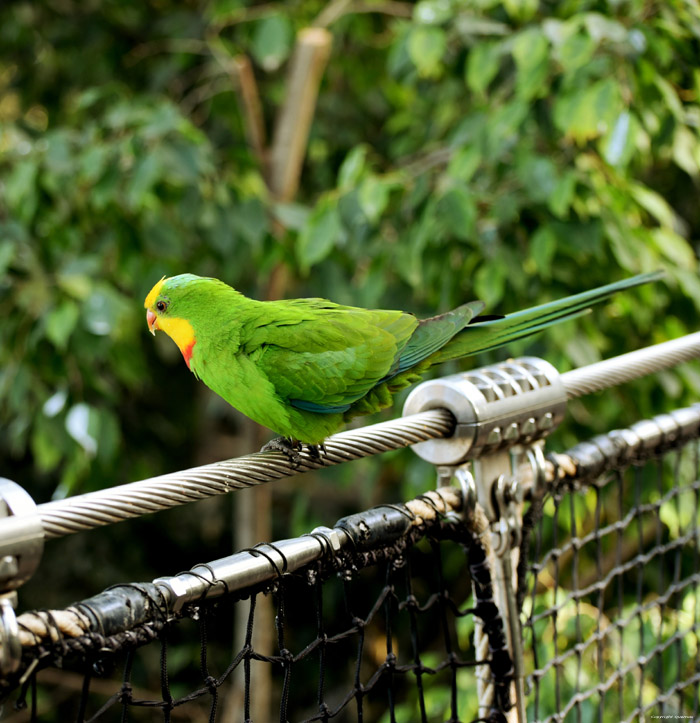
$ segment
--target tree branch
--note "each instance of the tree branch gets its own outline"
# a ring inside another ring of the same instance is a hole
[[[296,46],[291,61],[284,104],[280,111],[275,129],[270,157],[269,186],[277,200],[288,201],[296,196],[321,80],[330,55],[332,39],[331,33],[322,28],[305,28],[298,33]]]

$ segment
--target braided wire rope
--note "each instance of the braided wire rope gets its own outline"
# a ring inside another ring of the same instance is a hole
[[[434,409],[413,415],[333,435],[325,441],[325,452],[317,456],[303,449],[298,465],[279,452],[258,453],[47,503],[37,506],[37,512],[43,524],[46,538],[55,538],[140,516],[237,489],[258,485],[277,479],[416,444],[424,441],[449,437],[454,432],[455,420],[446,409]],[[614,386],[700,356],[700,332],[563,373],[561,378],[568,397],[573,398]]]
[[[317,457],[304,449],[300,454],[300,460],[297,466],[284,454],[277,452],[257,453],[81,495],[39,505],[36,510],[42,521],[46,538],[55,538],[132,518],[234,490],[257,485],[285,477],[412,445],[426,440],[450,436],[454,428],[454,419],[447,410],[433,410],[419,414],[340,433],[326,439],[324,452]]]
[[[700,357],[700,331],[666,342],[644,348],[563,373],[561,379],[569,399],[583,396],[594,392],[613,387],[660,370]]]

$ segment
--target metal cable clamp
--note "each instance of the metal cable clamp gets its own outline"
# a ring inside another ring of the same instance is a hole
[[[456,425],[452,437],[418,443],[412,447],[418,455],[437,466],[438,486],[449,484],[454,477],[461,487],[465,503],[478,502],[488,520],[490,536],[489,565],[493,571],[496,603],[506,624],[507,636],[514,667],[514,687],[516,706],[507,719],[525,723],[523,676],[523,656],[516,600],[513,556],[519,548],[522,531],[521,509],[523,500],[523,486],[517,476],[518,467],[524,462],[530,464],[538,494],[544,486],[544,461],[540,441],[554,430],[562,420],[566,410],[567,392],[556,369],[546,361],[531,356],[420,384],[407,398],[403,413],[409,415],[437,408],[445,408],[455,417]]]
[[[436,465],[454,466],[489,452],[511,448],[519,444],[527,445],[550,434],[562,421],[566,409],[567,393],[557,370],[546,361],[533,357],[524,357],[472,371],[425,382],[414,388],[404,404],[403,415],[407,416],[433,409],[442,408],[449,410],[456,419],[455,431],[449,438],[433,439],[413,445],[413,449],[419,456]]]

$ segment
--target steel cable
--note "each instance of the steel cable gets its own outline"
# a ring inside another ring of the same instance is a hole
[[[326,439],[324,452],[318,457],[303,449],[297,467],[284,455],[277,452],[258,453],[39,505],[37,511],[42,521],[46,538],[54,538],[113,523],[238,489],[265,483],[277,479],[416,444],[427,440],[449,437],[454,432],[455,420],[447,410],[436,409],[355,430],[345,431]],[[617,385],[700,356],[700,332],[563,373],[561,379],[570,399]]]
[[[42,521],[46,538],[54,538],[136,517],[233,490],[252,486],[300,473],[412,445],[426,440],[450,436],[454,429],[454,419],[448,411],[438,409],[354,430],[345,431],[328,438],[325,443],[325,451],[316,457],[304,449],[300,454],[300,462],[297,467],[284,454],[277,452],[258,453],[72,497],[39,505],[36,510]]]
[[[578,397],[615,386],[666,368],[700,357],[700,332],[641,349],[560,374],[561,380],[565,388],[569,399]]]

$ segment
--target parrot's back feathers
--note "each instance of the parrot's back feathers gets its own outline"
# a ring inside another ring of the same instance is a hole
[[[453,337],[465,328],[484,307],[484,303],[480,301],[469,302],[446,313],[419,321],[417,327],[400,355],[394,373],[390,372],[389,377],[413,367],[447,344]]]
[[[372,413],[390,405],[394,393],[420,380],[422,374],[433,365],[498,348],[564,320],[588,313],[589,307],[619,291],[656,280],[661,273],[644,274],[505,316],[479,316],[485,304],[475,300],[443,314],[419,321],[411,314],[396,310],[372,310],[340,305],[320,298],[262,302],[247,298],[221,281],[186,274],[158,281],[145,300],[149,329],[166,331],[178,344],[191,370],[214,391],[249,417],[283,435],[310,444],[318,444],[355,416]]]

